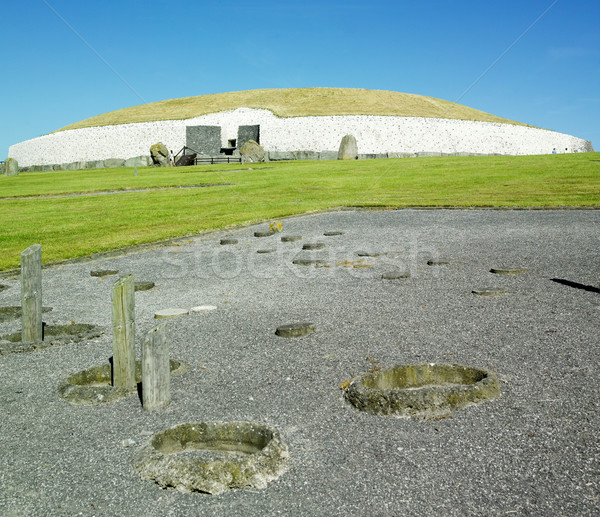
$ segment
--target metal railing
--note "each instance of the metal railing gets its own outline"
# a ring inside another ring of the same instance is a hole
[[[241,163],[241,157],[235,157],[227,155],[206,157],[207,156],[198,156],[203,154],[192,148],[187,146],[183,146],[175,155],[175,163],[177,163],[179,159],[185,156],[193,156],[194,165],[205,164],[212,164],[235,163]]]
[[[241,163],[241,157],[224,156],[220,157],[196,157],[195,162],[196,165],[207,163],[208,164],[212,164],[235,163]]]

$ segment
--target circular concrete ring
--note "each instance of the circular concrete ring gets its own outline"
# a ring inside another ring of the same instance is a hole
[[[181,316],[189,314],[189,312],[187,309],[173,308],[169,308],[163,310],[157,311],[154,316],[155,319],[172,319],[177,318]]]
[[[281,337],[290,338],[295,338],[304,336],[313,333],[315,330],[315,324],[308,322],[301,322],[299,323],[293,323],[280,326],[277,328],[275,334]]]
[[[382,274],[382,279],[390,280],[405,279],[410,277],[410,273],[408,272],[392,271],[391,272],[387,272]]]
[[[217,306],[211,305],[201,305],[203,306],[198,306],[191,308],[191,312],[201,312],[212,311],[217,309]]]
[[[490,287],[486,287],[482,288],[474,289],[471,293],[482,296],[496,296],[506,294],[508,293],[508,290],[500,288]]]
[[[423,414],[433,415],[459,409],[487,400],[495,398],[499,395],[499,383],[496,375],[492,372],[484,369],[453,364],[417,364],[415,365],[400,365],[390,368],[364,374],[350,383],[346,394],[349,401],[360,410],[379,415],[387,415],[394,414],[408,416]]]
[[[0,323],[6,322],[19,319],[22,315],[22,311],[21,306],[9,306],[5,307],[0,307]],[[51,311],[53,307],[42,307],[42,312],[45,313]]]
[[[258,231],[254,232],[254,236],[257,237],[266,237],[274,235],[275,233],[275,232],[270,230],[268,231]]]
[[[107,363],[103,365],[94,367],[69,376],[58,388],[59,396],[73,404],[96,405],[114,402],[131,395],[137,393],[137,386],[130,388],[112,386],[111,369],[111,364]],[[189,366],[179,361],[170,360],[170,369],[171,375],[179,375],[188,370]],[[135,373],[136,383],[140,383],[142,378],[141,361],[137,360]]]
[[[134,284],[134,291],[146,291],[151,289],[155,287],[155,283],[154,282],[146,281],[135,281]]]
[[[344,232],[340,231],[327,231],[323,233],[323,235],[328,237],[335,236],[339,236],[344,234]]]
[[[230,238],[224,238],[220,240],[220,244],[223,245],[233,245],[238,244],[238,239]]]
[[[267,254],[271,253],[276,252],[276,249],[272,248],[268,249],[261,249],[257,250],[257,253],[262,254]]]
[[[281,237],[281,242],[294,242],[298,241],[302,239],[302,236],[298,235],[286,235]]]
[[[315,259],[297,258],[292,261],[293,264],[306,266],[315,265],[315,266],[324,264],[324,261],[320,259]]]
[[[197,491],[213,494],[218,494],[232,488],[266,488],[268,483],[276,479],[286,470],[288,455],[287,446],[283,443],[277,430],[263,425],[244,421],[222,422],[217,421],[179,425],[158,433],[151,438],[149,444],[136,455],[133,462],[133,468],[144,480],[152,480],[164,488],[175,488],[183,492]]]
[[[119,271],[117,270],[92,270],[91,272],[90,270],[90,275],[94,277],[101,277],[115,275],[119,273]]]
[[[312,250],[310,251],[316,250],[320,250],[325,248],[325,243],[321,242],[318,242],[314,243],[308,243],[304,244],[302,249],[305,250]]]
[[[490,271],[491,273],[505,275],[514,275],[523,273],[528,272],[528,268],[514,267],[504,267],[500,268],[491,268]]]
[[[21,332],[0,336],[0,355],[12,353],[30,352],[63,345],[89,340],[101,336],[104,332],[102,328],[98,326],[90,324],[74,324],[67,325],[44,325],[43,330],[44,339],[40,342],[23,342]]]
[[[446,258],[434,258],[436,259],[431,259],[427,261],[427,265],[431,266],[446,265],[450,264],[450,260]]]

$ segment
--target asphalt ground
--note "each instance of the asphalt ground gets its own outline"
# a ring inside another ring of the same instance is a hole
[[[0,356],[0,514],[4,516],[333,515],[492,515],[579,516],[600,514],[600,293],[600,210],[403,210],[366,212],[340,211],[284,219],[282,233],[258,239],[253,232],[267,229],[268,224],[209,234],[172,244],[43,269],[43,304],[54,308],[43,316],[46,324],[94,323],[106,332],[98,339],[27,353]],[[241,420],[266,424],[279,431],[290,452],[289,469],[264,489],[235,489],[216,495],[165,490],[131,470],[134,456],[157,432],[182,423]],[[60,398],[56,388],[69,375],[107,362],[112,354],[111,287],[118,276],[130,273],[139,281],[154,281],[153,290],[136,292],[137,358],[144,334],[158,323],[153,314],[162,309],[215,305],[217,309],[168,320],[171,357],[186,362],[192,369],[171,379],[171,404],[162,411],[144,412],[137,396],[98,406],[74,405]],[[339,383],[374,368],[429,362],[488,367],[500,377],[500,398],[435,418],[380,417],[360,412],[347,402]],[[279,325],[304,321],[315,323],[315,333],[290,340],[274,335]],[[20,280],[1,278],[0,306],[20,305]],[[471,291],[486,287],[506,288],[507,295],[480,297]],[[529,272],[516,275],[491,274],[494,267],[527,267]],[[325,267],[292,265],[297,257],[322,258]],[[385,280],[380,277],[388,271],[410,271],[410,279]],[[95,269],[118,269],[120,275],[101,278],[89,276]],[[20,330],[19,320],[0,324],[0,335]],[[301,251],[303,243],[325,242],[323,250]],[[301,241],[281,243],[281,235],[302,235]],[[448,265],[428,266],[431,258],[449,258]],[[238,238],[238,245],[220,245],[222,237]],[[342,230],[343,235],[324,237],[324,231]],[[359,257],[359,250],[380,256]]]

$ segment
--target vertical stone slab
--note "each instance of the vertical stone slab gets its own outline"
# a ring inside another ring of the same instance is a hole
[[[190,148],[197,153],[204,154],[211,156],[216,156],[220,154],[222,144],[221,139],[221,126],[186,126],[186,146]]]
[[[358,159],[358,148],[356,138],[352,135],[346,135],[342,138],[338,152],[338,160],[353,160]]]
[[[19,168],[17,160],[13,158],[7,158],[4,165],[5,173],[8,176],[18,175],[19,173]]]
[[[41,261],[41,244],[34,244],[21,253],[21,295],[22,317],[22,342],[42,342],[42,284]]]
[[[146,334],[142,349],[142,402],[144,411],[150,411],[167,406],[170,402],[170,376],[169,349],[166,337],[166,322],[160,324]]]
[[[260,144],[260,125],[244,125],[238,127],[237,140],[237,148],[241,149],[245,143],[251,140],[256,142],[256,143]]]
[[[113,354],[113,386],[136,387],[135,372],[135,320],[134,279],[132,275],[124,275],[113,284],[112,295]]]

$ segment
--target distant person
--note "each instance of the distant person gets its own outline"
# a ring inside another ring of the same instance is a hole
[[[553,148],[552,153],[553,154],[557,154],[556,148]]]
[[[175,160],[173,152],[173,150],[170,150],[169,155],[169,160],[170,166],[174,167],[175,165]]]

